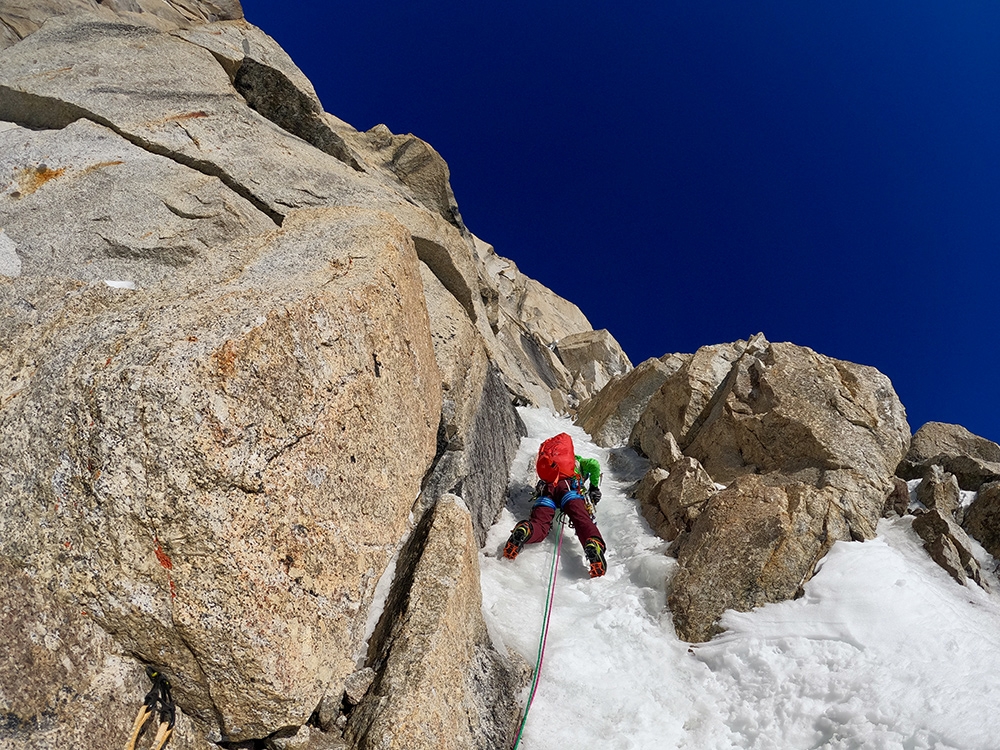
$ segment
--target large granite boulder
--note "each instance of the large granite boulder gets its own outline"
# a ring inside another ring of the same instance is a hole
[[[877,500],[880,514],[888,481],[909,444],[909,430],[903,408],[888,379],[873,368],[829,358],[807,348],[788,343],[774,343],[756,351],[747,351],[734,364],[724,382],[713,396],[712,406],[697,426],[678,441],[685,453],[699,459],[715,480],[726,484],[738,475],[776,471],[789,474],[804,470],[818,470],[829,476],[842,471],[854,472],[879,489]]]
[[[936,464],[955,476],[962,490],[977,490],[985,483],[1000,480],[1000,445],[972,433],[960,425],[935,422],[928,422],[913,435],[909,450],[897,469],[897,474],[904,479],[921,479],[929,467]]]
[[[416,530],[399,566],[411,576],[404,602],[389,609],[396,614],[380,623],[368,655],[379,677],[348,718],[347,735],[359,750],[376,749],[425,750],[489,750],[511,746],[517,730],[520,692],[530,675],[530,669],[520,658],[502,655],[494,649],[483,617],[477,544],[468,510],[459,498],[445,495]]]
[[[440,388],[415,252],[408,233],[386,214],[355,209],[321,209],[291,213],[281,228],[244,247],[242,271],[230,277],[211,274],[211,264],[193,264],[159,287],[125,291],[104,284],[26,276],[0,283],[3,308],[15,312],[2,331],[1,382],[8,383],[0,413],[0,453],[7,457],[0,484],[6,507],[0,518],[0,555],[89,615],[129,652],[171,676],[180,706],[208,726],[214,738],[235,741],[266,736],[277,727],[304,723],[329,686],[353,672],[351,657],[365,635],[359,618],[373,597],[375,584],[406,530],[411,507],[434,455],[440,415]]]
[[[681,367],[690,355],[670,354],[660,358],[650,358],[626,373],[615,376],[600,391],[580,405],[575,420],[598,444],[607,447],[624,445],[628,440],[633,428],[646,408],[650,400],[668,378]]]
[[[888,379],[875,369],[828,358],[807,348],[785,343],[770,343],[760,334],[745,342],[703,348],[664,382],[633,430],[631,440],[661,468],[673,452],[674,438],[685,456],[698,461],[714,481],[730,486],[701,505],[688,534],[679,536],[674,551],[681,563],[670,600],[680,637],[694,640],[710,637],[724,608],[747,610],[766,601],[777,601],[792,596],[812,574],[815,561],[838,539],[872,539],[892,487],[892,473],[908,446],[909,430],[902,407]],[[744,521],[767,531],[744,536],[737,530]],[[679,534],[684,524],[662,524],[669,537]],[[742,574],[729,569],[741,560],[747,561]]]
[[[764,604],[794,598],[811,575],[816,563],[836,540],[850,538],[850,533],[839,503],[840,492],[834,487],[819,488],[813,485],[787,480],[777,475],[766,476],[746,475],[738,478],[726,489],[713,496],[698,516],[677,552],[679,568],[670,584],[668,604],[677,634],[681,639],[693,642],[705,641],[721,631],[717,621],[727,609],[746,611]]]

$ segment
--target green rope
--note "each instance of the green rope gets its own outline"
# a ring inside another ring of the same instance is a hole
[[[535,669],[531,689],[513,750],[517,750],[520,745],[530,709],[534,699],[540,675],[551,615],[554,592],[557,574],[557,565],[561,555],[561,548],[564,526],[561,522],[563,514],[560,512],[556,520],[559,526],[558,541],[552,559],[550,570],[548,590],[543,619],[543,626],[540,637]]]

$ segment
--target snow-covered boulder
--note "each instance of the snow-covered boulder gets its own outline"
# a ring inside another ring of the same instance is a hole
[[[839,505],[841,493],[836,487],[819,488],[811,484],[790,481],[774,474],[765,476],[751,475],[741,476],[725,489],[712,496],[677,549],[679,568],[671,582],[668,603],[678,637],[691,642],[705,641],[723,630],[717,622],[726,610],[747,611],[765,604],[794,598],[812,574],[815,565],[837,539],[850,539],[850,528]]]

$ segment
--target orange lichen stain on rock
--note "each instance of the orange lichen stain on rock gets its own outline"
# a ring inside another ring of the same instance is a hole
[[[227,340],[220,349],[213,353],[212,357],[216,360],[219,372],[223,379],[227,379],[233,376],[236,371],[236,344],[231,340]]]
[[[194,119],[204,118],[211,116],[208,112],[199,110],[170,116],[147,123],[150,126],[154,127],[171,123],[178,123]]]
[[[171,558],[167,555],[158,541],[157,540],[154,552],[160,565],[167,570],[171,570],[173,566]]]
[[[99,169],[125,164],[125,162],[121,160],[117,160],[113,161],[105,161],[93,164],[86,167],[78,172],[74,173],[77,175],[84,175]]]
[[[40,164],[36,167],[29,167],[16,170],[15,177],[19,187],[19,191],[21,196],[27,195],[33,193],[46,183],[64,174],[66,168],[50,169],[44,164]]]

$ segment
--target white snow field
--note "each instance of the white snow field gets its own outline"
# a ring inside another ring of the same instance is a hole
[[[582,550],[571,528],[565,529],[550,629],[539,685],[520,747],[526,750],[808,749],[998,750],[1000,739],[1000,587],[993,573],[996,562],[978,548],[991,590],[959,585],[930,559],[907,519],[881,522],[878,539],[863,543],[838,542],[824,560],[802,599],[764,607],[749,613],[728,612],[722,622],[728,631],[708,643],[694,646],[676,639],[665,603],[665,586],[677,563],[664,555],[666,544],[651,533],[626,491],[636,477],[608,465],[611,451],[597,447],[581,429],[545,411],[528,408],[519,410],[528,428],[512,468],[510,503],[490,532],[481,556],[483,609],[495,641],[535,665],[551,562],[558,533],[556,526],[545,543],[526,546],[516,561],[502,559],[502,546],[515,522],[529,513],[535,454],[542,439],[564,431],[572,435],[578,454],[598,458],[605,469],[597,521],[609,546],[607,576],[589,580]],[[615,451],[619,468],[630,462]]]

